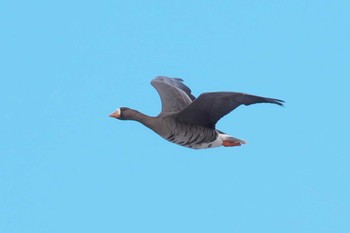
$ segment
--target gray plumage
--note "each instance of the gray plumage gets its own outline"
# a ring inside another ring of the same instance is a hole
[[[203,93],[197,99],[192,95],[191,89],[184,84],[182,79],[159,76],[151,81],[152,86],[156,89],[161,99],[162,109],[159,115],[155,117],[151,117],[129,108],[122,107],[109,116],[124,120],[134,120],[140,122],[167,140],[176,144],[196,149],[203,148],[217,147],[222,145],[227,146],[238,146],[245,143],[245,141],[235,138],[220,131],[215,128],[216,123],[224,116],[241,105],[249,105],[257,103],[270,103],[282,106],[284,101],[277,99],[263,97],[236,92],[211,92]]]

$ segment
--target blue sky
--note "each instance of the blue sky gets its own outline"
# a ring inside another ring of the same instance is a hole
[[[1,1],[0,6],[0,55],[1,69],[0,99],[2,110],[0,116],[0,233],[120,232],[125,233],[160,232],[164,233],[191,232],[209,233],[248,232],[272,233],[289,232],[350,232],[350,190],[349,110],[350,43],[350,5],[348,1],[145,1]],[[138,123],[117,121],[107,116],[120,106],[129,106],[150,115],[157,115],[160,110],[160,99],[149,82],[158,74],[183,78],[196,96],[205,91],[238,91],[286,100],[286,108],[265,104],[239,108],[221,120],[216,127],[234,136],[247,140],[248,144],[241,147],[192,150],[169,143]]]

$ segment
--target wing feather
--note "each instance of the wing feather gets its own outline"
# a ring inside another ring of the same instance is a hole
[[[215,128],[216,123],[224,116],[235,109],[241,105],[249,105],[259,103],[271,103],[276,104],[282,106],[284,101],[277,99],[263,97],[251,95],[243,93],[233,92],[210,92],[202,94],[188,106],[180,112],[175,116],[182,121],[191,124],[201,125],[213,128]]]
[[[195,98],[191,93],[190,88],[183,84],[183,80],[178,78],[171,78],[163,76],[159,76],[152,80],[151,84],[157,91],[161,99],[162,105],[162,110],[160,114],[166,114],[170,113],[179,112],[188,106]]]

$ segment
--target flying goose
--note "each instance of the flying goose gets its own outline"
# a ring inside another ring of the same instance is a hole
[[[212,148],[222,146],[229,147],[240,146],[247,142],[229,135],[215,128],[217,122],[224,116],[242,104],[249,105],[259,103],[271,103],[283,106],[284,101],[282,100],[257,96],[238,92],[209,92],[203,93],[197,98],[192,95],[190,88],[185,85],[182,79],[160,76],[155,78],[151,81],[151,85],[156,89],[161,99],[162,109],[158,116],[149,116],[131,108],[121,107],[108,116],[121,120],[133,120],[141,123],[165,139],[179,145],[194,149]]]

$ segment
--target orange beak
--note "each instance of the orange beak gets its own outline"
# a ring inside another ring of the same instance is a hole
[[[111,117],[116,118],[120,118],[120,109],[117,110],[108,116]]]

